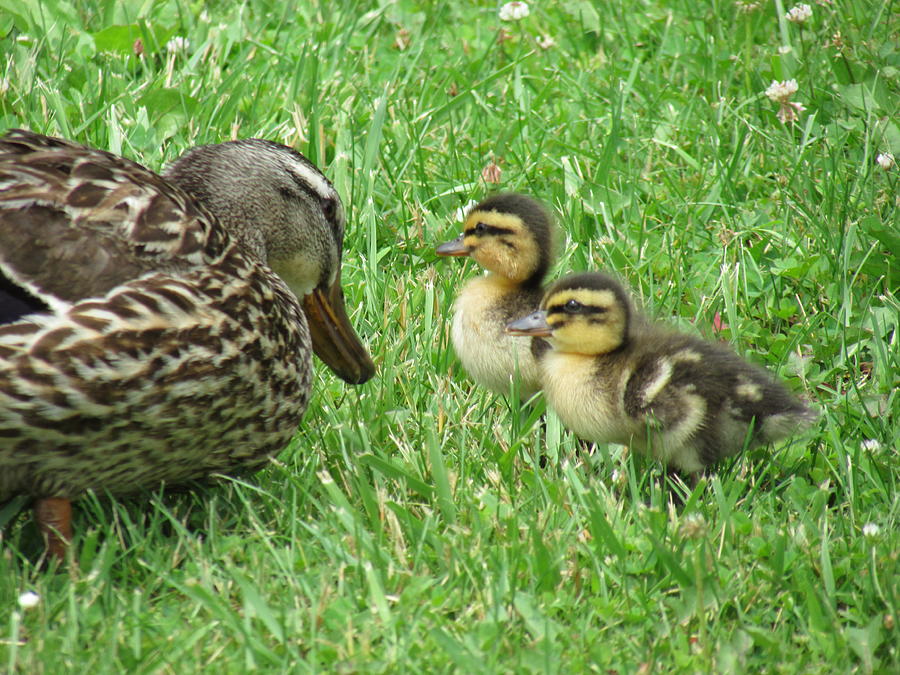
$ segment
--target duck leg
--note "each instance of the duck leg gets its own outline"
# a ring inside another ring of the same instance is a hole
[[[52,497],[39,499],[35,502],[34,509],[35,516],[41,533],[46,542],[48,553],[62,562],[65,558],[66,551],[72,539],[71,516],[71,503],[69,499]]]

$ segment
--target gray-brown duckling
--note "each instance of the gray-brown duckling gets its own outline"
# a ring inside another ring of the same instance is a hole
[[[555,411],[564,425],[580,437],[594,442],[626,444],[686,473],[694,473],[744,449],[785,438],[813,424],[819,414],[796,398],[766,370],[748,363],[729,348],[671,330],[638,315],[621,283],[603,273],[582,273],[566,277],[548,288],[538,311],[510,323],[507,330],[513,335],[542,336],[551,346],[539,359],[542,387],[549,407]]]

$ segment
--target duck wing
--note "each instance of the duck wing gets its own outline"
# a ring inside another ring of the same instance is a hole
[[[229,238],[208,212],[177,187],[138,164],[105,152],[23,130],[11,130],[0,138],[0,284],[0,297],[5,298],[1,320],[13,321],[22,304],[31,309],[62,309],[81,299],[103,295],[112,288],[152,271],[181,269],[208,263],[223,251]]]

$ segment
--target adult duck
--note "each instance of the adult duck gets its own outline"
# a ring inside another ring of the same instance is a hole
[[[310,395],[313,351],[345,381],[359,385],[374,375],[374,364],[349,323],[339,282],[345,211],[333,186],[313,164],[291,148],[262,139],[241,140],[193,148],[160,176],[127,159],[64,140],[13,129],[0,138],[0,503],[17,496],[33,497],[37,519],[51,554],[61,558],[71,537],[70,501],[91,490],[121,495],[221,474],[256,470],[290,442]]]

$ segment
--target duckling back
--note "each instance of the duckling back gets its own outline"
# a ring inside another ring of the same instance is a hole
[[[623,388],[622,406],[625,416],[643,429],[632,434],[632,445],[688,472],[694,472],[746,449],[781,440],[811,425],[819,415],[798,400],[769,372],[747,362],[727,347],[714,344],[689,336],[660,332],[658,328],[637,342],[628,359],[633,366]]]

